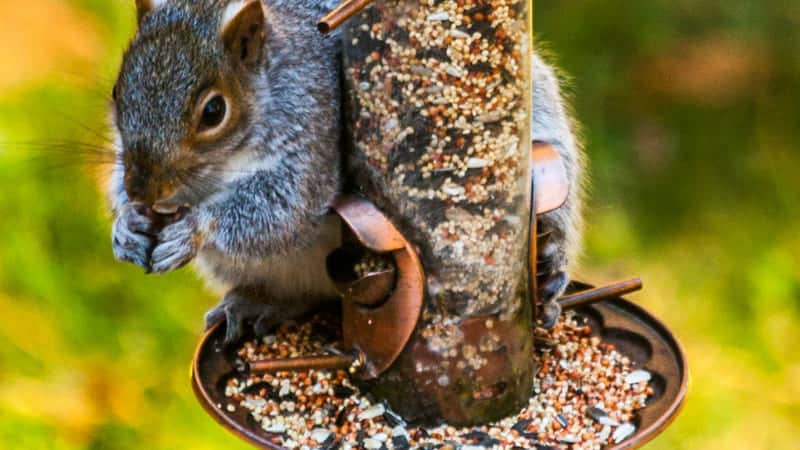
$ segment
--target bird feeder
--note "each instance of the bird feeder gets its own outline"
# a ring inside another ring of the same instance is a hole
[[[349,193],[336,200],[331,213],[341,218],[343,246],[328,257],[329,274],[341,292],[341,343],[330,355],[259,361],[244,365],[222,347],[223,324],[213,327],[202,339],[193,364],[193,385],[199,400],[213,417],[230,430],[261,447],[275,449],[274,439],[240,412],[225,411],[223,379],[235,372],[278,372],[313,369],[347,369],[360,386],[410,422],[475,426],[516,414],[528,402],[533,390],[536,299],[536,216],[561,207],[569,192],[565,169],[555,150],[544,143],[530,143],[531,7],[529,0],[428,2],[391,0],[375,3],[350,0],[321,21],[320,29],[327,32],[343,25],[344,63],[349,95],[347,110],[353,145],[348,165],[353,175]],[[641,444],[656,435],[677,413],[686,390],[686,363],[680,346],[663,324],[619,296],[642,287],[637,279],[598,289],[578,284],[559,303],[588,317],[592,333],[608,339],[656,376],[656,390],[626,445]],[[374,256],[386,263],[360,271],[353,270],[359,261]]]
[[[337,200],[333,212],[342,218],[345,245],[330,256],[331,275],[342,291],[342,343],[329,355],[323,356],[264,360],[245,365],[224,343],[224,322],[207,332],[198,346],[192,368],[192,383],[196,395],[209,414],[227,429],[260,448],[282,450],[274,436],[260,428],[243,409],[226,411],[225,380],[236,374],[258,372],[277,373],[298,370],[347,370],[377,397],[386,400],[379,391],[383,377],[397,377],[388,386],[405,383],[423,392],[425,410],[419,415],[405,406],[419,404],[419,399],[399,398],[389,403],[408,420],[480,424],[494,413],[492,400],[507,393],[484,388],[486,379],[502,383],[509,379],[506,345],[519,345],[515,339],[529,339],[503,330],[504,324],[492,316],[468,319],[457,327],[467,345],[495,335],[502,343],[486,355],[492,362],[485,370],[465,370],[466,375],[454,374],[453,379],[462,377],[472,383],[447,385],[415,371],[418,360],[431,365],[443,362],[424,348],[424,337],[417,333],[425,298],[425,274],[415,250],[385,215],[371,203],[361,198],[349,196]],[[602,337],[641,367],[653,374],[654,393],[636,417],[637,431],[619,445],[610,448],[635,448],[649,441],[669,425],[681,408],[686,392],[688,372],[682,348],[672,333],[659,320],[621,296],[641,289],[641,280],[633,279],[598,288],[575,282],[559,301],[563,310],[575,310],[590,325],[592,335]],[[566,182],[563,166],[552,148],[535,142],[532,153],[536,213],[540,214],[563,204]],[[359,249],[391,256],[394,262],[390,268],[354,277],[348,270],[335,270],[356,261]],[[531,220],[531,235],[535,236],[535,220]],[[529,279],[535,283],[535,271],[529,271]]]

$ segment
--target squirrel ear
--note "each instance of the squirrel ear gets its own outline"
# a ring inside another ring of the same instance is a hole
[[[157,8],[164,4],[168,0],[135,0],[137,11],[137,18],[140,23],[145,16]]]
[[[248,66],[253,66],[261,62],[266,35],[267,24],[264,10],[260,0],[238,0],[229,4],[224,11],[221,30],[222,39],[226,49],[232,56]]]

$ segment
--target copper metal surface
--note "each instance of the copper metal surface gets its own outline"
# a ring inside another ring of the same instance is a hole
[[[569,182],[565,166],[561,158],[552,146],[535,141],[532,145],[531,158],[531,165],[533,184],[534,205],[536,214],[543,214],[559,208],[565,203],[569,193]]]
[[[284,371],[315,370],[328,369],[326,370],[348,369],[359,361],[359,355],[331,355],[329,356],[303,357],[294,358],[276,359],[256,361],[249,364],[246,368],[247,371],[254,373],[274,373]]]
[[[527,272],[529,275],[527,280],[528,286],[528,291],[532,307],[532,322],[536,323],[539,308],[537,270],[538,248],[538,229],[537,211],[539,200],[537,197],[537,191],[543,189],[543,186],[537,186],[537,182],[538,176],[536,168],[536,164],[537,156],[541,159],[546,159],[545,156],[555,153],[550,146],[539,150],[538,156],[536,152],[537,145],[534,141],[531,152],[531,171],[530,175],[531,179],[531,205],[529,213],[529,223]]]
[[[377,253],[387,253],[404,249],[407,243],[405,239],[397,229],[371,202],[351,196],[343,196],[335,201],[333,208],[354,234],[361,244],[370,250]]]
[[[646,369],[654,375],[651,384],[655,391],[645,408],[639,411],[634,421],[637,425],[637,431],[627,441],[606,448],[617,450],[639,448],[662,432],[678,414],[685,399],[688,380],[688,368],[683,350],[673,334],[659,321],[642,308],[622,298],[615,297],[589,306],[578,307],[575,312],[586,318],[594,334],[615,345],[618,351],[631,358],[638,366]],[[225,408],[227,400],[224,394],[226,379],[233,374],[233,362],[236,358],[235,349],[225,350],[222,343],[225,335],[224,323],[214,327],[203,336],[196,351],[192,367],[192,380],[194,392],[206,411],[225,428],[258,448],[274,450],[282,450],[275,443],[276,436],[266,433],[251,419],[245,408],[237,408],[235,412],[228,412]],[[569,292],[584,291],[593,287],[585,284],[575,283]]]
[[[319,31],[323,33],[328,33],[339,27],[340,25],[372,3],[373,0],[346,0],[317,23]]]
[[[561,297],[558,301],[563,310],[575,309],[581,306],[587,305],[615,297],[619,297],[642,289],[643,284],[639,277],[622,281],[603,287],[575,293]]]
[[[374,252],[392,254],[397,271],[394,288],[387,300],[377,307],[366,307],[346,298],[342,301],[342,325],[345,348],[360,351],[366,356],[366,362],[357,375],[362,379],[373,379],[390,367],[403,350],[415,329],[423,304],[425,280],[423,269],[415,250],[390,221],[370,202],[356,197],[346,196],[335,201],[333,208],[361,243]]]
[[[376,307],[383,303],[394,288],[397,273],[394,269],[387,269],[387,270],[372,272],[367,274],[363,277],[355,280],[349,283],[337,283],[337,286],[343,298],[358,305],[369,307]]]
[[[518,398],[527,403],[531,387],[529,382],[533,376],[533,366],[529,364],[533,354],[533,343],[531,329],[525,326],[528,322],[520,321],[518,317],[510,317],[505,320],[496,315],[469,318],[457,325],[453,324],[452,333],[459,336],[459,344],[453,349],[458,356],[448,355],[431,347],[428,340],[413,338],[403,357],[415,362],[411,367],[416,371],[403,378],[414,385],[415,394],[429,399],[430,407],[423,411],[407,411],[408,407],[402,403],[402,399],[388,399],[394,410],[413,422],[424,422],[443,420],[454,426],[473,425],[476,417],[485,417],[495,421],[510,411],[519,411]],[[478,363],[471,360],[470,353],[482,361]],[[460,367],[455,361],[462,361],[466,364]],[[518,405],[514,408],[507,408],[508,405]]]

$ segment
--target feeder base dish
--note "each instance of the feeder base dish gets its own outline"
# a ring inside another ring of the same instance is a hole
[[[609,301],[578,309],[577,314],[591,330],[591,336],[601,339],[606,344],[612,344],[616,350],[631,361],[634,368],[643,370],[628,374],[632,380],[638,376],[647,378],[650,394],[644,407],[638,410],[628,426],[621,424],[609,429],[622,439],[616,444],[604,448],[635,448],[650,440],[666,427],[678,412],[685,396],[687,373],[684,355],[678,343],[669,331],[658,321],[638,306],[621,299]],[[224,336],[224,327],[217,327],[204,336],[198,349],[193,367],[193,385],[198,398],[212,417],[229,430],[260,448],[279,449],[281,440],[266,432],[245,407],[232,406],[232,399],[226,396],[227,381],[236,373],[232,368],[237,346],[233,346],[230,350],[222,350],[221,343]],[[526,433],[531,431],[520,428],[521,420],[508,419],[510,425],[517,425],[518,431]],[[479,444],[482,434],[478,433],[469,445]],[[575,285],[575,289],[583,290],[587,285]],[[487,441],[485,448],[489,448],[492,441]],[[549,358],[551,364],[559,358]],[[566,417],[562,416],[556,419],[566,421]],[[558,369],[561,375],[567,371]],[[593,411],[595,416],[603,412]],[[540,378],[539,389],[543,385]],[[317,430],[319,436],[323,430]],[[545,366],[543,373],[548,372]]]

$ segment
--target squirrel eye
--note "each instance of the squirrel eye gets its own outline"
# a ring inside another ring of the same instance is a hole
[[[215,95],[208,100],[203,107],[199,127],[201,131],[212,129],[219,126],[225,118],[227,110],[226,100],[220,95]]]

